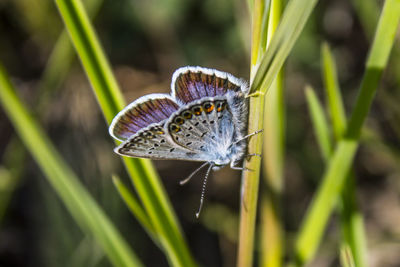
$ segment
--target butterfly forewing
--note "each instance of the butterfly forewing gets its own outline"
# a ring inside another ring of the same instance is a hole
[[[120,140],[125,140],[135,134],[142,129],[153,123],[158,123],[169,118],[171,114],[178,110],[179,106],[169,95],[159,94],[151,94],[136,100],[118,114],[114,119],[110,127],[110,134]]]
[[[188,67],[177,70],[174,74],[171,86],[173,95],[175,98],[180,100],[186,104],[205,97],[210,97],[221,96],[225,94],[229,91],[240,92],[244,86],[245,82],[227,73],[218,71],[213,69],[207,69],[199,67]]]

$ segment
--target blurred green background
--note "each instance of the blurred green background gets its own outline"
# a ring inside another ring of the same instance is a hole
[[[111,181],[111,174],[119,173],[123,179],[127,178],[118,157],[112,150],[114,146],[85,74],[72,49],[57,64],[55,69],[46,69],[46,65],[63,30],[63,24],[52,0],[0,0],[0,58],[10,74],[19,94],[34,112],[58,149],[121,232],[146,266],[166,266],[168,260],[142,229],[122,202]],[[86,0],[85,4],[94,16],[93,20],[96,30],[126,99],[130,102],[143,95],[156,92],[169,93],[171,74],[176,68],[187,65],[197,65],[226,71],[245,79],[249,78],[250,19],[246,1],[212,0],[146,0]],[[289,249],[324,167],[312,128],[304,92],[305,84],[312,84],[322,100],[323,95],[321,75],[320,48],[322,42],[328,42],[334,52],[343,97],[347,112],[351,110],[364,69],[364,65],[382,2],[356,0],[350,1],[334,0],[319,2],[285,66],[286,129],[285,178],[283,209],[287,245]],[[0,109],[0,266],[111,266],[102,251],[91,238],[83,234],[56,195],[31,157],[17,143],[14,131],[4,112]],[[400,266],[400,111],[400,49],[397,41],[363,133],[362,144],[354,164],[357,187],[357,200],[364,215],[368,242],[368,259],[371,266]],[[199,201],[203,174],[198,174],[188,185],[180,186],[179,181],[191,173],[200,164],[174,161],[155,161],[156,165],[180,222],[194,257],[204,266],[233,266],[235,262],[240,192],[240,173],[226,168],[212,174],[207,190],[204,209],[199,221],[195,217]],[[334,215],[313,266],[339,266],[337,223]],[[12,162],[24,162],[16,167]]]

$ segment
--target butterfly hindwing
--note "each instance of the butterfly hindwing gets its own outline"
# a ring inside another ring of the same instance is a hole
[[[167,121],[167,126],[169,134],[176,143],[196,153],[208,153],[209,160],[212,160],[213,151],[217,150],[222,145],[221,142],[231,142],[233,137],[232,135],[234,126],[230,123],[232,115],[227,104],[227,100],[223,97],[219,97],[215,98],[205,98],[200,101],[196,101],[187,107],[181,109],[177,114],[173,115],[171,119]]]
[[[114,150],[119,154],[132,157],[159,159],[176,159],[198,161],[202,161],[206,160],[204,156],[196,154],[172,141],[170,137],[166,133],[166,129],[163,128],[162,124],[153,124],[143,129],[124,142]]]

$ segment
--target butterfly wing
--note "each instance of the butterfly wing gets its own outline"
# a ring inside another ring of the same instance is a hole
[[[141,130],[120,145],[115,150],[116,153],[125,156],[156,159],[173,159],[195,161],[208,161],[205,154],[198,154],[175,143],[167,133],[162,123],[155,123]]]
[[[167,119],[171,116],[171,114],[178,110],[179,106],[173,98],[166,94],[150,94],[140,98],[130,104],[120,112],[113,120],[109,128],[110,135],[119,140],[122,141],[127,139],[149,125],[154,123],[158,123]]]
[[[185,67],[179,69],[174,73],[171,86],[172,90],[172,96],[164,94],[154,94],[145,96],[133,102],[115,117],[109,129],[111,136],[124,142],[114,150],[119,154],[132,157],[159,159],[172,159],[198,161],[215,161],[230,158],[229,154],[242,154],[232,150],[232,144],[246,133],[245,127],[247,119],[247,102],[244,97],[249,89],[246,82],[227,73],[215,70],[198,67]]]
[[[178,68],[173,75],[171,86],[172,95],[177,101],[181,101],[186,104],[205,97],[223,96],[228,92],[240,92],[247,93],[248,89],[247,83],[243,80],[239,79],[228,73],[212,69],[197,67],[189,67]]]
[[[235,126],[232,122],[232,115],[229,109],[226,97],[214,97],[212,98],[205,98],[194,102],[184,108],[182,108],[171,117],[166,123],[169,134],[175,143],[195,153],[201,154],[206,153],[209,161],[215,160],[219,151],[227,151],[230,144],[234,141],[235,135]]]

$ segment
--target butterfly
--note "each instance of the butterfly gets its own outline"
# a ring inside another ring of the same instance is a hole
[[[235,77],[229,73],[208,68],[187,66],[177,69],[172,76],[171,89],[171,94],[151,94],[143,96],[133,102],[116,115],[109,128],[109,132],[112,137],[123,142],[114,151],[123,156],[156,159],[170,159],[205,162],[185,180],[181,181],[181,185],[185,183],[196,173],[205,166],[209,165],[204,181],[199,211],[196,215],[198,218],[203,202],[206,182],[211,169],[216,170],[229,164],[232,169],[244,170],[237,166],[245,156],[247,148],[246,139],[260,131],[247,135],[248,109],[248,95],[249,87],[246,81]]]

